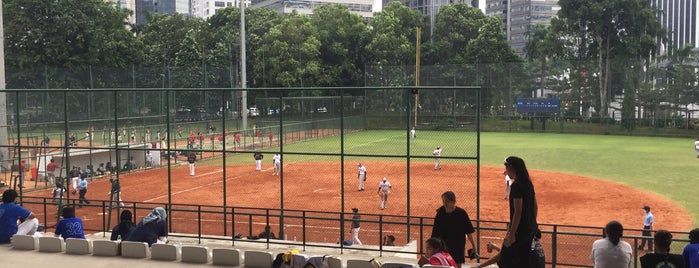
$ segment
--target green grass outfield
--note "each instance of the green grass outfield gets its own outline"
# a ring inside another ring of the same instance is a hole
[[[582,175],[620,183],[659,194],[672,200],[684,207],[692,216],[692,223],[699,223],[699,205],[698,182],[699,160],[696,156],[692,139],[680,138],[614,136],[606,135],[553,134],[521,133],[481,133],[482,165],[501,165],[507,155],[516,155],[524,158],[529,169],[535,169]],[[571,182],[571,186],[585,187],[578,182]]]
[[[481,137],[481,165],[501,166],[506,156],[515,155],[521,157],[525,160],[529,169],[545,170],[586,176],[620,183],[659,194],[672,200],[684,207],[692,216],[693,223],[699,223],[699,200],[698,187],[699,158],[696,157],[692,139],[680,138],[646,137],[602,135],[482,132]],[[475,146],[477,136],[472,132],[430,131],[418,130],[417,139],[410,143],[412,155],[429,156],[422,159],[413,158],[413,161],[432,161],[430,155],[435,146],[440,145],[444,147],[443,156],[472,157],[476,155]],[[345,153],[393,156],[405,155],[407,131],[374,130],[345,134]],[[303,153],[340,153],[340,140],[339,135],[320,139],[286,144],[283,151]],[[321,161],[328,160],[328,156],[296,155],[285,155],[285,161]],[[263,151],[271,152],[278,151],[279,147],[266,147]],[[584,187],[584,183],[571,181],[570,186]],[[250,156],[237,155],[232,158],[242,157],[242,163]],[[350,161],[357,158],[345,158]]]

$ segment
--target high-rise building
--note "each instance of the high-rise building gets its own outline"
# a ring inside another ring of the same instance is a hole
[[[659,10],[658,17],[663,28],[667,30],[668,37],[668,41],[658,40],[661,44],[659,54],[665,54],[670,47],[677,49],[683,47],[688,44],[692,44],[695,48],[699,47],[699,30],[697,18],[699,14],[699,5],[696,0],[653,0],[652,5]]]
[[[393,1],[398,1],[412,9],[420,11],[421,13],[429,18],[430,34],[431,36],[434,32],[434,28],[436,16],[439,11],[441,6],[446,5],[462,3],[474,7],[479,8],[478,0],[383,0],[383,6],[389,5],[388,4]]]
[[[156,14],[174,14],[176,11],[176,0],[135,0],[135,9],[134,11],[136,19],[136,24],[143,24],[147,23],[147,15],[145,15],[149,13]]]
[[[365,18],[369,18],[373,17],[373,10],[374,0],[252,0],[251,5],[252,8],[269,8],[277,11],[281,13],[290,13],[294,11],[300,14],[312,15],[314,9],[322,5],[329,4],[340,4],[348,7],[349,11],[352,13],[357,14]]]
[[[191,0],[192,4],[192,16],[206,19],[216,14],[217,10],[233,6],[234,7],[239,7],[240,3],[240,0]],[[245,0],[246,7],[250,6],[250,0]]]
[[[486,15],[491,16],[497,16],[501,18],[503,29],[506,34],[507,40],[511,47],[521,56],[525,57],[525,46],[527,42],[526,32],[538,24],[549,25],[552,18],[556,16],[561,7],[558,4],[558,0],[486,0]]]

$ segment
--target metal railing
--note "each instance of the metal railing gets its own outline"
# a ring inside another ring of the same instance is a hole
[[[125,207],[110,207],[111,203],[107,199],[84,205],[83,209],[99,211],[100,218],[96,220],[84,221],[86,232],[109,232],[118,219],[119,211],[127,208],[132,211],[135,219],[140,219],[157,206],[165,207],[168,212],[169,230],[197,240],[213,240],[230,241],[231,246],[235,246],[237,241],[270,245],[287,245],[297,247],[304,251],[309,247],[341,250],[349,249],[363,251],[380,256],[393,253],[412,254],[423,254],[423,242],[430,237],[433,217],[422,216],[385,215],[377,214],[362,214],[362,239],[365,245],[361,247],[344,245],[341,241],[349,233],[352,215],[348,213],[268,208],[236,207],[179,204],[151,203],[134,203]],[[542,234],[541,242],[546,253],[546,264],[551,267],[593,267],[589,257],[592,243],[596,240],[602,238],[602,227],[552,224],[539,224]],[[475,240],[481,256],[477,261],[481,262],[496,253],[486,253],[484,244],[491,242],[500,245],[507,229],[507,222],[486,220],[473,220],[477,230]],[[55,226],[54,213],[58,213],[58,205],[51,202],[51,198],[31,197],[24,196],[22,205],[33,211],[47,227],[47,232]],[[674,237],[671,252],[680,253],[688,241],[686,231],[672,231]],[[641,229],[627,229],[623,239],[636,249],[642,240],[650,238],[641,236]],[[255,230],[262,232],[265,226],[269,226],[280,235],[277,239],[255,238]],[[390,234],[396,237],[396,246],[387,246],[382,243],[383,237]],[[633,267],[640,267],[639,258],[642,252],[633,250]],[[64,205],[77,206],[78,199],[69,199]]]

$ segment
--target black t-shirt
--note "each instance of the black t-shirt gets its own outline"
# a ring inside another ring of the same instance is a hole
[[[514,199],[522,199],[522,215],[516,233],[532,233],[536,231],[537,225],[535,211],[535,193],[532,184],[526,184],[517,180],[511,185],[510,198],[510,221],[513,217],[514,213]]]
[[[432,232],[431,237],[437,237],[444,241],[448,251],[456,263],[465,263],[465,256],[464,252],[466,243],[466,239],[465,235],[474,233],[475,230],[467,213],[464,209],[458,207],[451,213],[447,213],[443,205],[437,211],[434,222],[434,226]]]
[[[682,268],[686,267],[682,255],[676,254],[668,254],[648,253],[640,258],[642,268]]]

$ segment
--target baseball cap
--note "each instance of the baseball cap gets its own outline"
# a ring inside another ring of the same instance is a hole
[[[361,166],[361,163],[357,163],[358,166]]]
[[[385,177],[381,180],[386,181],[388,179]]]
[[[642,208],[645,210],[650,210],[651,208],[647,205],[646,205]]]

